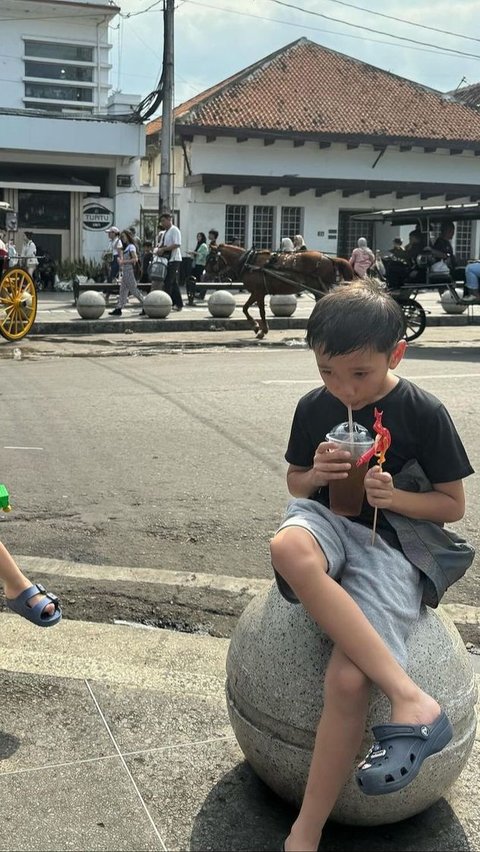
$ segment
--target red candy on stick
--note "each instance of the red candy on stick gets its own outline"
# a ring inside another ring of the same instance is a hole
[[[356,465],[360,466],[370,461],[373,456],[377,456],[377,461],[381,471],[382,466],[385,461],[386,453],[391,444],[391,436],[390,432],[382,423],[383,412],[379,411],[375,408],[374,410],[375,418],[373,429],[376,434],[374,445],[357,460]],[[375,506],[372,533],[372,544],[374,544],[378,510]]]

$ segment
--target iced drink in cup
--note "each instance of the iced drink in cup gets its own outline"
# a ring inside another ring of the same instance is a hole
[[[364,496],[364,481],[368,466],[368,462],[356,467],[356,460],[373,446],[374,440],[366,428],[353,421],[353,429],[351,433],[349,423],[345,422],[338,425],[326,435],[326,440],[336,444],[341,449],[351,453],[351,467],[346,478],[329,481],[329,498],[331,510],[338,515],[355,517],[361,513]]]

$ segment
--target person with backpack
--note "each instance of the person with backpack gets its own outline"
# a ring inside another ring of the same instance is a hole
[[[133,236],[129,230],[123,230],[120,235],[123,248],[122,257],[120,261],[120,269],[122,273],[119,296],[116,307],[108,313],[113,316],[121,316],[123,307],[126,305],[130,294],[135,296],[142,306],[141,316],[146,315],[143,306],[144,296],[138,287],[136,278],[139,268],[139,262],[135,245],[133,241]]]

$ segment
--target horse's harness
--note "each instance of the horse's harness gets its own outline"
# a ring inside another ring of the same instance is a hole
[[[262,274],[264,287],[266,294],[270,294],[267,282],[267,277],[269,276],[282,282],[298,288],[300,290],[305,290],[316,296],[323,296],[324,292],[315,289],[304,284],[300,284],[296,281],[289,278],[282,272],[269,265],[275,257],[276,253],[273,254],[266,266],[255,265],[255,261],[259,252],[253,247],[244,251],[235,265],[228,264],[219,249],[214,250],[214,252],[217,262],[221,261],[224,266],[223,271],[218,270],[217,273],[220,279],[229,272],[236,274],[240,279],[241,274],[252,272],[258,272]]]

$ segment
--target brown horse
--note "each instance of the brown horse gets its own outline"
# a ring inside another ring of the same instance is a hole
[[[223,244],[210,250],[204,271],[208,277],[229,278],[243,283],[250,295],[242,309],[248,321],[252,325],[258,339],[264,338],[269,329],[265,314],[265,296],[269,295],[299,293],[306,290],[314,293],[317,298],[325,294],[338,282],[353,280],[354,274],[348,261],[341,258],[327,256],[317,251],[310,251],[291,253],[273,253],[268,250],[246,250],[239,246]],[[257,303],[260,313],[260,321],[258,324],[247,309]]]

